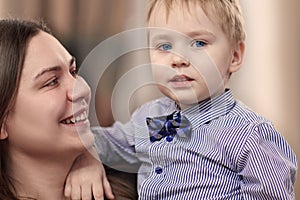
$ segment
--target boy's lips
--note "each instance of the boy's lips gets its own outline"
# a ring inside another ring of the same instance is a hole
[[[171,82],[187,82],[195,80],[186,75],[177,75],[173,77],[170,81]]]

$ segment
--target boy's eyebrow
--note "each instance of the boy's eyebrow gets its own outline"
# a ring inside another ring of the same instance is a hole
[[[46,73],[53,71],[60,71],[62,70],[60,66],[53,66],[51,67],[45,68],[40,71],[37,75],[35,75],[33,79],[35,80],[37,79]],[[76,58],[75,60],[75,57],[72,56],[71,60],[70,58],[69,66],[72,66],[75,62]]]
[[[197,36],[206,35],[213,36],[215,35],[211,32],[206,30],[201,30],[199,31],[193,31],[186,33],[186,35],[192,38]]]
[[[212,37],[216,37],[215,36],[212,32],[205,30],[195,30],[197,31],[193,31],[184,33],[180,33],[180,35],[183,35],[187,37],[193,38],[198,36],[207,35]],[[166,39],[171,36],[166,32],[161,32],[163,33],[159,33],[153,34],[155,35],[151,38],[155,40],[156,39]]]

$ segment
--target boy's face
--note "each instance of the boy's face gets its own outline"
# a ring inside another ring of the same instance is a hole
[[[191,7],[190,11],[178,5],[173,5],[167,19],[166,11],[164,6],[156,7],[149,21],[149,25],[150,29],[149,34],[150,56],[154,78],[161,92],[165,95],[176,101],[183,109],[211,97],[222,93],[229,78],[229,74],[238,70],[242,60],[244,48],[244,44],[240,43],[234,48],[221,28],[216,19],[207,17],[200,6]]]

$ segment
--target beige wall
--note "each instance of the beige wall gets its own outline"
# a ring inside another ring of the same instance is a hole
[[[300,1],[294,0],[289,0],[285,1],[279,0],[253,0],[249,1],[241,0],[245,16],[247,33],[247,48],[244,65],[241,71],[234,75],[231,85],[234,90],[235,95],[256,111],[271,120],[288,141],[296,153],[299,160],[300,156],[300,61],[300,13],[297,8],[300,8]],[[300,198],[300,173],[298,173],[295,189],[297,198]]]

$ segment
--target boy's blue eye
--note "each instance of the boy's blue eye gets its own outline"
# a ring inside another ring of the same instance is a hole
[[[159,49],[163,51],[167,51],[173,48],[172,47],[170,44],[168,44],[164,43],[166,44],[162,44],[158,46],[158,50]]]
[[[200,48],[205,46],[208,44],[206,42],[198,40],[199,41],[195,41],[192,46],[195,47]]]

